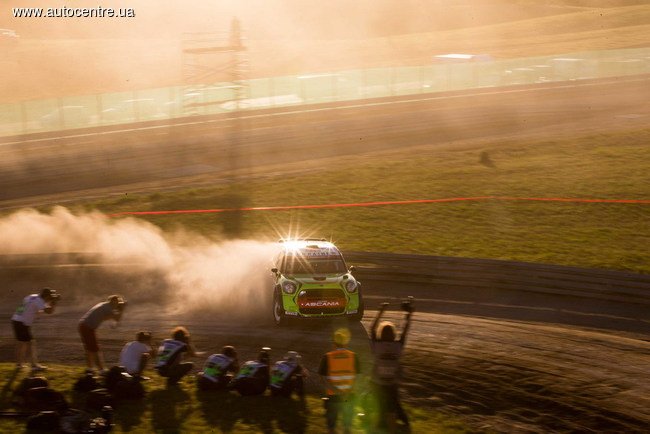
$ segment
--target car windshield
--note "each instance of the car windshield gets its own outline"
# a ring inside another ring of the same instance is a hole
[[[281,272],[286,275],[307,274],[342,274],[347,271],[344,261],[340,256],[336,257],[330,256],[326,258],[308,258],[298,255],[292,255],[285,257]]]

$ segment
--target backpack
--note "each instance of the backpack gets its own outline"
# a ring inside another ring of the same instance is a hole
[[[14,398],[14,403],[18,405],[24,405],[25,394],[29,389],[37,387],[48,387],[49,385],[48,380],[44,377],[28,377],[23,379],[13,392]]]
[[[95,389],[101,388],[101,385],[93,375],[92,372],[90,372],[79,378],[75,383],[73,387],[75,391],[81,392],[85,393]]]
[[[30,416],[27,420],[27,424],[26,428],[30,430],[53,431],[58,429],[59,425],[60,417],[58,413],[54,411],[42,411],[37,414]]]
[[[36,412],[47,411],[55,411],[60,412],[64,411],[68,408],[68,404],[63,394],[48,387],[35,387],[27,390],[24,399],[24,406],[28,409]]]
[[[86,413],[80,410],[70,408],[60,416],[59,427],[61,431],[66,434],[74,434],[84,432],[87,428],[89,426],[90,416]]]
[[[101,413],[101,417],[91,417],[91,415],[80,410],[74,409],[69,409],[66,413],[61,416],[59,425],[62,433],[69,434],[75,434],[82,433],[84,434],[99,433],[103,434],[108,433],[112,430],[112,417],[113,411],[112,407],[103,407]]]
[[[86,398],[86,408],[90,410],[100,411],[104,406],[113,406],[114,401],[112,395],[107,389],[103,388],[99,388],[89,392]]]
[[[84,434],[105,434],[109,433],[112,429],[112,424],[103,417],[98,417],[91,420],[88,429],[84,430]]]
[[[121,366],[112,366],[106,374],[104,382],[104,387],[112,393],[114,390],[118,382],[122,381],[123,377],[123,374],[126,374],[126,369]]]
[[[141,382],[137,379],[133,377],[124,377],[114,386],[113,394],[116,400],[128,399],[142,399],[145,395],[145,390]]]

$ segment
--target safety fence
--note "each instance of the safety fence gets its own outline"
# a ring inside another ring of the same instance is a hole
[[[610,302],[640,305],[650,307],[650,275],[595,269],[589,269],[565,266],[486,259],[478,259],[391,253],[345,252],[346,261],[356,267],[355,274],[362,281],[379,282],[398,285],[417,283],[459,294],[476,294],[480,292],[487,293],[499,291],[520,292],[585,299],[594,299]],[[650,324],[650,309],[646,318]]]
[[[650,334],[650,275],[605,270],[499,260],[367,252],[343,252],[348,264],[356,266],[353,275],[362,282],[362,289],[367,311],[376,308],[380,302],[396,302],[408,295],[415,295],[417,311],[512,319],[583,326]],[[52,254],[0,255],[0,281],[12,282],[11,288],[0,292],[0,302],[32,288],[33,282],[46,282],[52,287],[65,288],[65,298],[85,297],[89,284],[96,290],[112,293],[117,288],[132,301],[165,300],[173,291],[163,272],[133,261],[128,263],[107,261],[104,256],[84,253]],[[271,270],[258,270],[262,274]]]
[[[550,56],[498,60],[485,56],[465,56],[455,55],[435,57],[430,65],[368,69],[253,79],[239,82],[225,82],[141,90],[134,91],[27,101],[9,104],[0,104],[0,137],[30,133],[173,119],[196,115],[228,114],[235,111],[308,105],[473,89],[626,76],[650,73],[650,48],[581,52]],[[236,98],[243,93],[245,98]]]
[[[473,297],[479,292],[504,290],[515,292],[598,300],[639,305],[645,310],[650,325],[650,311],[646,306],[650,306],[650,275],[620,271],[502,260],[374,252],[343,251],[347,264],[355,266],[354,275],[363,282],[379,282],[390,285],[421,284],[429,288],[438,288]],[[87,253],[0,255],[0,270],[23,270],[33,273],[37,270],[54,268],[65,271],[77,267],[94,269],[105,268],[138,268],[138,263],[122,264],[112,264],[100,255]]]

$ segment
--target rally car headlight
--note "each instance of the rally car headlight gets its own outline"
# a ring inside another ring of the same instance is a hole
[[[293,294],[297,290],[297,286],[295,283],[291,282],[285,282],[282,286],[284,292],[288,294]]]
[[[345,283],[345,287],[348,292],[352,293],[356,291],[357,289],[357,282],[353,280],[349,280]]]

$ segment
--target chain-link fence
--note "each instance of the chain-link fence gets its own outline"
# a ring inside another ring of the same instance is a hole
[[[248,110],[397,96],[425,94],[448,91],[624,76],[650,73],[650,48],[581,52],[551,56],[496,60],[483,56],[442,56],[432,59],[431,65],[355,70],[247,80],[245,99],[236,100],[236,83],[215,83],[192,87],[182,86],[115,93],[27,101],[0,105],[0,136],[89,127],[178,118],[188,116],[227,113],[236,110]]]

